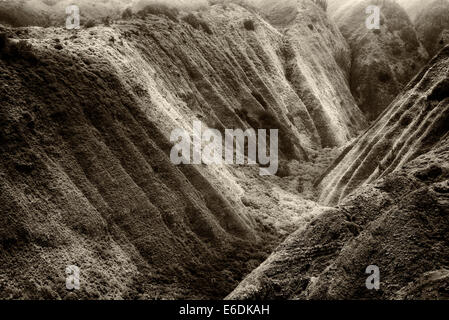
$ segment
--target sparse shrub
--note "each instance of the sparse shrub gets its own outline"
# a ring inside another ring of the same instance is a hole
[[[250,31],[254,31],[255,29],[255,25],[253,20],[249,19],[248,19],[244,21],[244,26],[246,30]]]
[[[183,17],[182,20],[189,24],[194,28],[198,30],[203,29],[206,33],[211,34],[213,33],[208,24],[204,20],[200,19],[193,14],[191,13],[189,13],[189,14]]]
[[[292,173],[288,165],[288,161],[282,161],[282,159],[279,163],[278,172],[277,170],[276,176],[280,177],[282,178],[287,177],[292,175]]]
[[[143,9],[138,12],[138,16],[145,17],[150,14],[155,15],[163,15],[173,21],[178,21],[177,17],[179,13],[178,9],[170,7],[166,5],[162,4],[152,4],[145,6]]]
[[[235,112],[239,118],[240,118],[244,121],[248,121],[248,111],[245,109],[236,109]]]
[[[313,0],[314,3],[320,7],[325,11],[327,11],[328,3],[328,1],[326,0]]]
[[[293,159],[296,157],[295,150],[295,144],[294,140],[291,135],[286,128],[280,121],[273,111],[269,110],[264,110],[258,114],[258,125],[252,125],[253,128],[274,129],[279,129],[280,145],[280,149],[283,154],[289,159]]]
[[[400,33],[401,40],[402,39],[405,43],[406,49],[409,53],[419,48],[420,44],[416,35],[415,30],[411,27],[407,27],[403,28]]]
[[[42,0],[42,2],[48,6],[53,6],[59,1],[57,0]]]
[[[93,19],[89,19],[84,25],[85,28],[91,28],[97,26],[97,22]]]
[[[128,19],[132,18],[133,15],[132,10],[131,8],[128,8],[124,10],[122,14],[122,19]]]
[[[334,55],[335,60],[338,65],[343,71],[348,72],[349,72],[351,63],[349,54],[343,49],[341,48],[339,49],[337,49]]]

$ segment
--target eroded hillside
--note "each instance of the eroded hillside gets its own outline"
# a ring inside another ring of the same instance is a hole
[[[431,149],[447,132],[447,119],[448,115],[446,99],[448,92],[448,69],[443,59],[447,53],[446,48],[439,56],[431,61],[408,85],[405,91],[399,95],[380,120],[373,124],[371,128],[354,142],[327,171],[317,183],[320,189],[320,202],[328,204],[336,204],[358,187],[364,184],[373,182],[384,176]]]
[[[49,27],[50,26],[61,26],[65,24],[66,18],[66,8],[71,5],[76,5],[80,8],[81,24],[86,24],[89,20],[94,19],[100,20],[107,17],[114,18],[119,17],[124,8],[130,6],[137,1],[131,0],[104,0],[100,1],[80,0],[16,0],[12,1],[0,1],[0,24],[5,24],[14,27],[37,26]]]
[[[4,298],[223,298],[244,275],[254,269],[280,240],[322,210],[319,206],[298,196],[296,178],[259,178],[257,168],[241,168],[229,166],[174,166],[170,161],[170,132],[177,127],[191,131],[194,119],[221,131],[227,128],[276,128],[280,130],[281,162],[306,161],[324,146],[341,146],[355,136],[364,125],[364,118],[350,94],[345,77],[349,51],[342,37],[320,9],[307,0],[297,10],[298,15],[306,11],[311,21],[294,20],[282,30],[274,27],[260,16],[237,5],[217,5],[186,19],[186,12],[175,19],[162,15],[135,16],[112,25],[69,31],[59,28],[2,28],[1,48],[0,175],[1,202],[0,229],[1,260],[0,295]],[[82,290],[70,293],[65,290],[65,266],[74,264],[80,267],[84,286]]]
[[[435,55],[440,50],[449,43],[449,2],[446,0],[437,0],[433,1],[428,1],[417,16],[415,22],[417,32],[419,38],[431,56]]]
[[[413,24],[404,9],[394,2],[379,0],[373,1],[359,0],[355,1],[343,0],[335,0],[331,2],[332,7],[330,13],[335,19],[340,29],[350,45],[352,54],[352,60],[350,78],[351,89],[358,105],[369,120],[375,120],[388,106],[427,61],[428,55],[418,38]],[[366,22],[369,15],[365,10],[372,5],[379,6],[381,15],[380,24],[380,29],[367,29]]]
[[[408,86],[379,120],[345,152],[327,177],[326,187],[322,195],[328,203],[343,199],[337,207],[328,210],[294,233],[260,266],[244,280],[228,298],[233,299],[441,299],[447,299],[447,281],[449,206],[449,139],[448,132],[449,102],[448,89],[449,47],[446,47]],[[380,268],[381,290],[367,290],[365,282],[367,278],[366,268],[372,264]],[[360,185],[368,181],[372,183],[359,187],[349,196],[342,199],[354,185]]]

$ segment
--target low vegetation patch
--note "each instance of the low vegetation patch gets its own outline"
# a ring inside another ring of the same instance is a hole
[[[203,20],[199,18],[195,15],[193,13],[189,13],[189,14],[183,17],[182,20],[185,22],[189,24],[194,28],[198,30],[202,30],[201,29],[205,32],[209,34],[211,34],[213,33],[208,24]]]
[[[133,13],[131,8],[128,8],[124,10],[122,14],[122,19],[129,19],[133,17]]]
[[[255,24],[253,20],[249,19],[248,19],[244,21],[244,26],[246,30],[250,31],[254,31],[255,29]]]

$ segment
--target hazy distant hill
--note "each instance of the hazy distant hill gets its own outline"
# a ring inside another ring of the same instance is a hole
[[[335,8],[330,13],[336,20],[343,34],[348,41],[352,51],[352,59],[350,83],[352,92],[360,108],[370,120],[376,119],[402,89],[420,69],[427,59],[427,54],[418,39],[413,25],[404,10],[398,5],[392,1],[350,1],[336,0],[330,4]],[[368,16],[365,11],[368,6],[372,4],[381,6],[381,30],[368,30],[365,23]]]
[[[431,56],[435,55],[440,50],[449,43],[449,2],[446,0],[438,0],[430,2],[429,4],[423,6],[420,12],[417,16],[415,23],[419,38],[428,51]]]

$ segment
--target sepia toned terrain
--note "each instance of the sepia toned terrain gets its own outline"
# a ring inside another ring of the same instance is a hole
[[[440,16],[449,5],[445,0],[415,2],[350,0],[156,1],[111,0],[107,1],[23,0],[0,2],[0,273],[0,299],[443,299],[448,298],[449,156],[449,47],[445,47],[449,28]],[[260,176],[258,166],[216,165],[174,165],[170,159],[172,129],[181,128],[191,132],[194,120],[212,129],[279,129],[279,170],[275,176]],[[381,7],[381,29],[367,30],[365,9],[370,3]],[[70,3],[80,6],[81,29],[65,29],[66,9]],[[366,290],[366,266],[377,265],[381,271],[381,290]],[[71,264],[80,267],[80,290],[67,290],[65,268]]]

